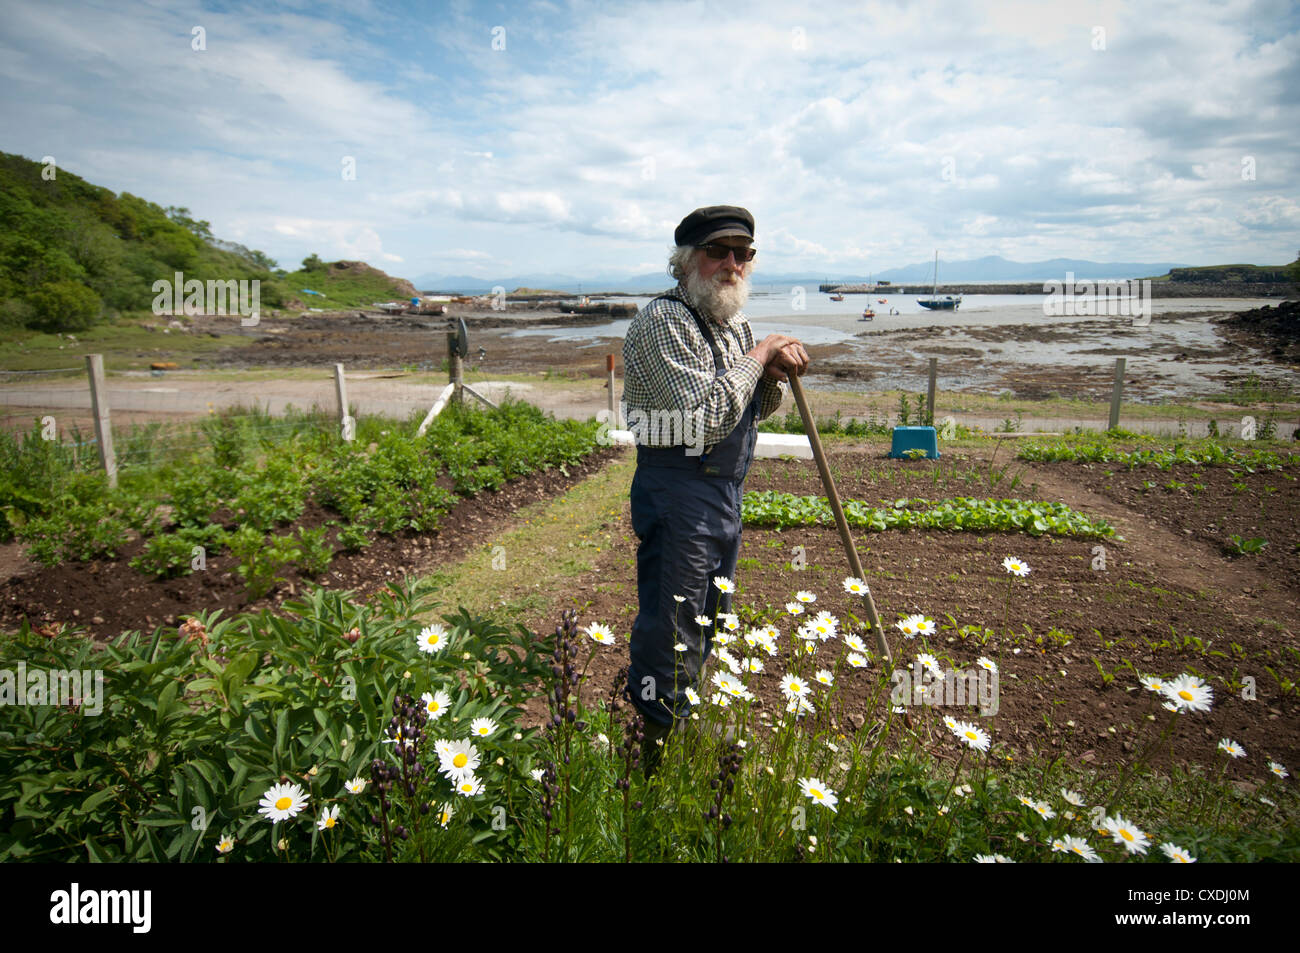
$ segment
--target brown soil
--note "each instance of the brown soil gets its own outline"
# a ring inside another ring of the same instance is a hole
[[[994,496],[1063,501],[1077,510],[1107,519],[1124,539],[1086,540],[1006,534],[892,531],[855,537],[894,654],[900,661],[929,650],[946,670],[987,655],[1001,666],[1000,710],[992,723],[994,738],[1016,757],[1038,751],[1096,765],[1131,757],[1149,729],[1148,713],[1164,718],[1154,695],[1139,687],[1138,674],[1196,674],[1212,682],[1216,698],[1212,714],[1181,715],[1171,744],[1179,759],[1223,764],[1214,747],[1223,736],[1243,744],[1250,757],[1229,767],[1229,777],[1259,781],[1267,757],[1292,767],[1300,762],[1300,700],[1293,689],[1284,693],[1277,678],[1300,679],[1300,601],[1295,585],[1295,546],[1300,543],[1300,501],[1291,482],[1279,474],[1245,474],[1245,499],[1258,501],[1267,487],[1278,488],[1267,503],[1270,557],[1228,557],[1220,547],[1224,535],[1257,525],[1245,502],[1215,507],[1209,524],[1204,506],[1177,506],[1176,491],[1137,492],[1143,479],[1182,480],[1190,474],[1140,470],[1105,478],[1105,471],[1066,464],[1013,464],[990,490],[988,454],[947,455],[942,461],[886,461],[882,445],[832,451],[832,469],[841,496],[881,503],[904,497]],[[746,625],[774,621],[788,644],[795,625],[782,608],[800,588],[818,593],[819,604],[841,617],[851,606],[841,587],[848,563],[834,528],[745,529],[735,605]],[[555,599],[554,610],[523,621],[535,629],[548,630],[563,607],[578,607],[582,624],[603,621],[627,638],[635,611],[635,540],[625,506],[621,532],[616,526],[592,570]],[[810,462],[756,462],[746,489],[823,494]],[[870,706],[874,675],[841,666],[835,677],[845,703],[835,718],[844,731],[872,722],[880,710]],[[596,652],[583,700],[607,698],[627,658],[626,643]],[[762,711],[781,712],[777,681],[791,660],[763,657],[767,674],[756,678]],[[941,627],[930,639],[904,639],[892,623],[913,612],[925,613]],[[1202,471],[1205,499],[1221,499],[1227,475]],[[1009,554],[1033,567],[1026,579],[1012,579],[1000,566]],[[956,631],[970,625],[996,630],[985,645]],[[791,569],[796,545],[806,551],[807,569]],[[1254,679],[1256,700],[1241,697],[1246,676]],[[818,654],[829,667],[843,652],[832,648]],[[537,698],[529,714],[540,722],[546,703]],[[1101,545],[1105,550],[1105,569],[1092,569]],[[1164,748],[1155,761],[1168,763],[1171,748]],[[952,713],[973,720],[975,708]],[[1008,462],[1004,451],[991,472]],[[1169,497],[1153,505],[1152,493]]]
[[[0,546],[0,569],[7,580],[0,588],[0,628],[13,629],[24,616],[34,625],[61,622],[84,625],[95,639],[109,639],[127,630],[176,625],[194,611],[224,609],[226,615],[273,608],[311,584],[356,591],[363,598],[406,576],[424,575],[464,555],[509,526],[516,509],[560,495],[602,466],[614,450],[604,450],[567,469],[568,475],[553,469],[508,483],[499,491],[463,500],[445,515],[435,532],[377,536],[369,547],[357,553],[338,552],[321,579],[308,579],[292,568],[283,573],[285,581],[259,600],[249,601],[234,557],[227,553],[209,558],[206,570],[163,581],[131,569],[128,562],[143,549],[139,539],[127,544],[116,559],[63,564],[46,570],[26,559],[17,543]],[[297,525],[311,530],[338,516],[311,503]]]

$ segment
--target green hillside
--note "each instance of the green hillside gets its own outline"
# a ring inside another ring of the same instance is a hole
[[[207,222],[194,219],[188,209],[160,206],[126,192],[118,194],[88,182],[65,169],[53,169],[17,155],[0,153],[0,330],[80,331],[130,312],[150,311],[158,295],[153,289],[155,280],[173,280],[176,272],[200,281],[259,280],[261,307],[353,307],[414,294],[412,285],[358,262],[324,263],[313,253],[298,271],[285,273],[265,253],[214,237]],[[322,292],[323,297],[302,294],[302,288]]]

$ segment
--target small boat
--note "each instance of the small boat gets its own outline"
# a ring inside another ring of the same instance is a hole
[[[946,296],[941,299],[937,296],[937,270],[938,254],[936,249],[935,257],[934,280],[932,288],[932,297],[928,299],[918,299],[917,304],[928,310],[957,310],[961,302],[961,296]]]
[[[869,308],[864,309],[862,316],[859,320],[866,321],[874,320],[875,312]]]
[[[844,301],[844,295],[838,293],[830,295],[830,300],[835,301]]]
[[[877,298],[879,304],[885,304],[887,303],[887,299],[881,298]]]

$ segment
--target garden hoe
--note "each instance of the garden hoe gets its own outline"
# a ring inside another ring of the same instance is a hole
[[[853,574],[866,585],[867,581],[834,484],[813,418],[797,375],[789,374],[788,379],[804,425],[837,526]],[[872,628],[878,650],[884,663],[892,665],[892,657],[869,586],[863,594],[869,622]]]

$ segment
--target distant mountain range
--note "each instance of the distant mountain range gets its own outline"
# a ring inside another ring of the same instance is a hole
[[[1142,278],[1163,275],[1173,268],[1186,266],[1176,262],[1137,263],[1127,262],[1105,262],[1060,258],[1035,262],[1015,262],[996,255],[958,261],[939,260],[939,279],[941,283],[990,281],[1043,281],[1064,278],[1069,271],[1079,280]],[[490,279],[459,275],[426,275],[413,279],[412,283],[421,290],[469,293],[484,293],[499,285],[509,291],[521,287],[587,293],[620,291],[627,292],[652,292],[665,289],[673,283],[665,272],[629,276],[601,275],[583,278],[562,274],[526,274]],[[757,272],[754,277],[758,285],[780,284],[861,283],[871,280],[885,280],[895,283],[918,284],[933,281],[934,263],[930,261],[884,270],[867,275]]]

